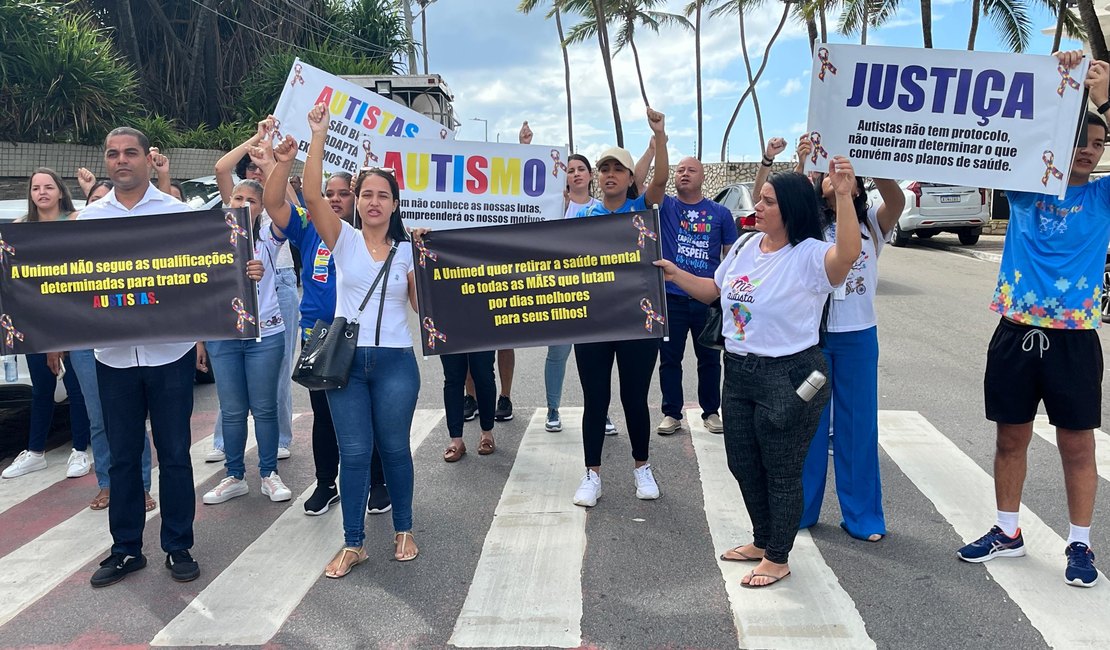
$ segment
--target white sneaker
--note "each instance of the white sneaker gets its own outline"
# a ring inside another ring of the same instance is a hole
[[[74,449],[68,459],[67,464],[67,472],[66,474],[68,478],[75,478],[87,475],[90,470],[90,465],[89,456],[87,452]]]
[[[703,419],[704,426],[710,433],[717,434],[723,434],[724,426],[723,428],[723,423],[719,415],[715,414],[712,414]]]
[[[577,490],[574,496],[573,503],[580,506],[591,507],[595,506],[599,497],[601,496],[601,480],[599,475],[594,471],[588,469]]]
[[[225,502],[233,498],[245,495],[249,493],[249,488],[245,480],[237,479],[233,477],[226,477],[211,490],[204,495],[202,499],[204,504],[217,504]]]
[[[268,476],[262,479],[261,493],[269,497],[271,501],[276,502],[289,501],[292,497],[292,492],[283,482],[279,475],[275,471]]]
[[[617,435],[618,431],[616,426],[612,423],[611,419],[607,415],[604,431],[604,435],[611,436]]]
[[[561,419],[557,409],[548,409],[547,420],[546,418],[545,429],[548,432],[559,432],[562,430]]]
[[[214,448],[208,452],[205,457],[205,463],[225,462],[225,452],[222,450]]]
[[[41,470],[46,468],[47,464],[42,453],[34,453],[24,449],[15,459],[10,466],[3,471],[0,475],[4,478],[15,478],[32,472]]]
[[[290,448],[286,447],[278,447],[277,454],[277,459],[282,460],[287,459],[291,456],[291,452]]]
[[[665,416],[656,429],[658,434],[663,435],[671,435],[677,432],[682,426],[682,421],[669,416]]]
[[[653,475],[650,464],[646,464],[634,470],[634,476],[637,489],[636,494],[637,498],[644,500],[652,500],[660,498],[660,490]]]

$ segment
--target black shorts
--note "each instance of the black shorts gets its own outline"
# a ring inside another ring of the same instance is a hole
[[[1002,424],[1023,424],[1033,421],[1042,399],[1052,426],[1075,430],[1095,429],[1101,425],[1101,387],[1104,363],[1100,340],[1096,330],[1065,330],[1040,328],[1024,325],[1002,318],[990,342],[984,380],[986,419]]]

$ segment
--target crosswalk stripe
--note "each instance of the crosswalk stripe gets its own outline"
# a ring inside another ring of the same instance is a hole
[[[46,469],[27,474],[16,479],[5,479],[0,484],[0,514],[57,483],[66,480],[66,462],[71,452],[71,447],[65,445],[45,453],[45,458],[47,465]],[[91,458],[91,447],[89,453]]]
[[[1095,440],[1095,457],[1098,474],[1106,480],[1110,480],[1110,436],[1097,428],[1094,432]],[[1040,437],[1054,446],[1057,446],[1055,427],[1050,424],[1046,415],[1037,415],[1034,421],[1034,432]]]
[[[1076,589],[1063,583],[1065,541],[1023,504],[1020,514],[1027,558],[998,558],[985,564],[987,571],[1021,609],[1049,646],[1060,648],[1090,647],[1092,639],[1110,639],[1110,618],[1104,614],[1110,610],[1110,589]],[[991,523],[990,513],[995,511],[993,481],[987,473],[917,412],[879,411],[880,444],[901,470],[934,505],[961,538],[971,541],[985,532]],[[976,576],[974,566],[961,565],[954,557],[946,571],[959,570]]]
[[[104,553],[112,545],[112,538],[103,513],[84,509],[78,513],[0,559],[0,625],[4,625],[14,617],[48,593],[75,572]],[[195,485],[200,485],[225,469],[220,463],[206,463],[204,458],[211,447],[212,436],[210,435],[191,445],[190,453]],[[151,495],[157,499],[159,494],[158,467],[153,467]],[[247,451],[255,447],[252,422],[248,420]],[[146,514],[147,522],[160,512],[160,507]],[[292,418],[297,419],[301,414],[294,414]]]
[[[337,550],[337,541],[342,538],[342,516],[337,514],[320,517],[306,517],[302,506],[316,488],[314,483],[251,544],[180,613],[161,630],[150,643],[155,646],[261,645],[267,643],[280,629],[288,617],[322,575],[324,567]],[[441,409],[418,409],[414,415],[410,443],[413,453],[444,416]],[[276,589],[258,588],[261,585],[281,585]]]
[[[741,578],[756,565],[717,560],[729,598],[741,648],[774,648],[782,650],[829,648],[859,649],[875,647],[854,602],[841,586],[807,531],[799,531],[790,557],[793,579],[767,590],[741,589]],[[727,466],[722,436],[709,433],[702,424],[699,409],[690,411],[687,418],[700,472],[706,515],[714,547],[720,552],[751,540],[751,522],[739,497],[736,481]]]
[[[581,408],[563,408],[564,431],[552,434],[544,430],[545,409],[537,409],[525,431],[483,547],[465,602],[448,643],[457,647],[498,647],[521,646],[576,647],[581,645],[582,594],[581,575],[586,544],[586,509],[573,505],[572,496],[583,473],[581,439]]]

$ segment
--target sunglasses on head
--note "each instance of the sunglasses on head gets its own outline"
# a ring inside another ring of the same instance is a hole
[[[394,175],[396,169],[389,167],[362,167],[361,170],[363,172],[380,172],[391,175]]]

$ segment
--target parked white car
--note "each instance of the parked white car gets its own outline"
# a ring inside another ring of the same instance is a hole
[[[961,244],[972,245],[978,241],[982,227],[990,218],[986,189],[966,186],[947,185],[915,181],[900,181],[899,185],[906,197],[905,207],[892,233],[892,244],[897,247],[906,246],[912,235],[927,239],[942,231],[956,233]],[[869,204],[876,205],[882,201],[877,189],[870,183],[867,188]]]

